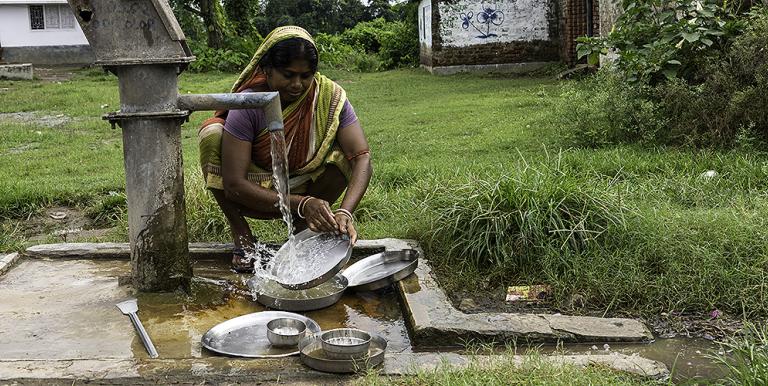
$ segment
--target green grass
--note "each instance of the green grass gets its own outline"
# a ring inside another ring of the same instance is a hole
[[[418,70],[401,70],[369,74],[334,72],[328,74],[344,86],[369,138],[375,169],[372,185],[356,213],[363,238],[402,237],[421,240],[444,285],[451,289],[475,286],[494,288],[517,284],[548,283],[554,287],[556,305],[573,294],[583,295],[591,308],[608,312],[656,313],[663,311],[708,311],[715,308],[737,316],[762,317],[768,315],[766,268],[768,264],[768,164],[764,153],[643,147],[628,145],[597,149],[563,147],[555,113],[568,114],[569,100],[562,95],[563,84],[544,78],[512,78],[466,75],[439,78]],[[40,115],[65,114],[74,120],[59,127],[45,127],[33,122],[0,122],[0,219],[5,219],[0,250],[15,250],[26,244],[16,225],[41,208],[57,204],[79,206],[103,225],[117,225],[116,239],[126,239],[121,130],[111,130],[99,115],[118,108],[116,77],[88,70],[63,83],[0,81],[0,112],[32,111]],[[228,240],[228,227],[210,195],[203,188],[197,160],[197,127],[210,113],[195,113],[182,129],[190,240]],[[236,74],[183,74],[180,79],[181,93],[227,92]],[[255,233],[264,240],[280,241],[285,230],[279,222],[253,222]],[[709,169],[719,174],[710,180],[699,176]]]
[[[768,326],[762,325],[748,324],[742,335],[735,337],[724,343],[721,352],[712,357],[726,369],[728,374],[724,380],[727,385],[742,385],[755,386],[768,384]]]
[[[658,385],[658,382],[619,372],[600,365],[592,365],[582,368],[571,365],[555,365],[547,361],[544,356],[533,352],[524,356],[521,362],[517,362],[512,354],[498,355],[498,361],[491,365],[485,364],[476,358],[472,359],[468,366],[461,368],[453,367],[447,364],[441,364],[431,371],[420,370],[415,376],[393,377],[384,377],[373,372],[358,380],[356,384],[373,386],[382,385],[476,385],[480,386],[493,385],[623,385],[627,386],[648,385]]]

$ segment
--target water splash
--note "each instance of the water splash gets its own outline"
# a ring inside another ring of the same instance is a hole
[[[270,131],[272,165],[273,183],[278,196],[278,201],[276,204],[280,210],[283,220],[287,227],[289,255],[294,255],[294,229],[292,215],[289,203],[290,192],[288,164],[286,146],[284,133],[282,130]],[[276,260],[274,252],[265,245],[258,242],[254,245],[254,250],[248,250],[244,251],[248,262],[253,262],[254,271],[254,275],[263,278],[259,282],[270,280],[279,280],[279,277],[274,274],[274,265]],[[261,288],[253,288],[254,292],[258,291]]]
[[[348,241],[348,236],[341,237],[328,233],[317,234],[305,240],[297,241],[294,235],[293,221],[289,203],[290,193],[288,163],[284,131],[274,131],[270,133],[271,141],[272,168],[274,186],[279,198],[277,203],[288,230],[288,240],[276,255],[264,245],[257,242],[254,251],[246,251],[246,257],[254,261],[254,276],[258,277],[257,283],[252,289],[254,293],[263,293],[269,289],[264,287],[269,283],[279,282],[287,285],[304,283],[312,279],[319,277],[324,273],[330,271],[336,263],[329,258],[335,247]]]

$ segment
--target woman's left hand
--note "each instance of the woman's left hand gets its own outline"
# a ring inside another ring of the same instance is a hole
[[[354,224],[351,218],[345,214],[341,213],[335,213],[334,215],[338,227],[338,231],[343,234],[348,234],[350,238],[351,243],[353,247],[357,240],[357,232],[355,228]]]

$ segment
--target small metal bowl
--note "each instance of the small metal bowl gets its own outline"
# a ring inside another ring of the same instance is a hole
[[[280,347],[293,346],[297,345],[300,340],[305,336],[306,328],[306,324],[300,320],[292,318],[279,318],[271,320],[267,324],[267,337],[270,343],[274,346]]]
[[[335,359],[360,359],[368,355],[371,339],[371,335],[364,331],[352,328],[340,328],[338,329],[330,330],[322,333],[320,337],[322,348],[328,358]]]

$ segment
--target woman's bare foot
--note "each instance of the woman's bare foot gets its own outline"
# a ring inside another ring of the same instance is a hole
[[[253,258],[247,257],[243,249],[239,248],[235,248],[233,251],[232,265],[232,269],[239,273],[253,273],[254,270],[253,265]]]

